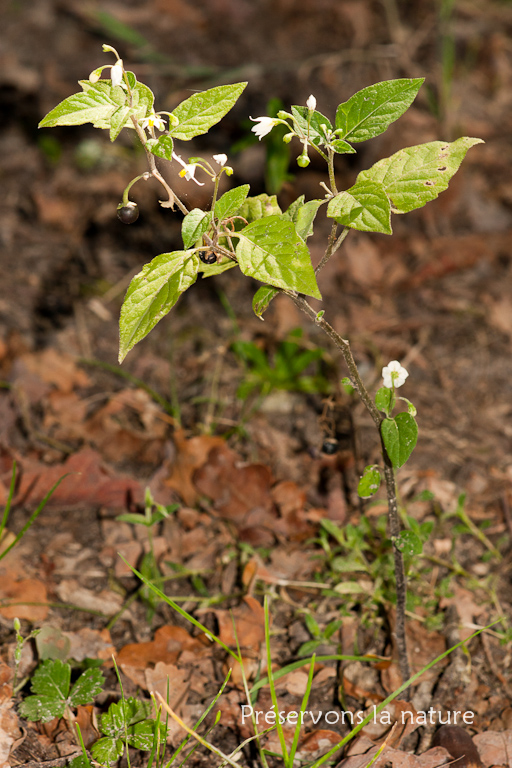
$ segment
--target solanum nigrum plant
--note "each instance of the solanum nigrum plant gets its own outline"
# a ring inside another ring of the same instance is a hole
[[[392,235],[392,215],[400,215],[424,206],[445,190],[469,149],[482,140],[463,136],[452,142],[435,141],[402,149],[358,174],[354,184],[347,190],[338,190],[334,162],[335,155],[356,152],[354,145],[380,135],[410,107],[423,82],[423,78],[402,78],[369,85],[338,105],[333,121],[317,110],[314,95],[305,103],[277,113],[277,117],[257,116],[253,130],[260,140],[277,126],[286,126],[283,142],[299,141],[302,148],[296,163],[303,169],[309,165],[311,152],[317,154],[326,162],[326,180],[322,185],[322,197],[307,201],[302,195],[283,212],[275,196],[250,196],[248,183],[218,195],[221,176],[233,174],[225,154],[214,155],[212,161],[194,156],[185,161],[176,150],[175,141],[185,142],[208,132],[234,105],[248,83],[244,82],[219,86],[192,95],[171,111],[155,111],[153,92],[126,69],[116,50],[105,44],[103,50],[114,55],[116,62],[99,67],[80,83],[82,91],[65,99],[42,120],[39,127],[92,123],[95,127],[108,130],[113,142],[124,128],[134,130],[145,150],[149,170],[128,183],[117,211],[122,222],[131,224],[138,216],[137,206],[128,196],[137,180],[154,178],[163,188],[167,197],[159,205],[182,211],[182,249],[157,255],[132,279],[121,310],[119,361],[144,338],[200,276],[204,279],[233,268],[262,283],[253,300],[253,310],[260,318],[278,292],[284,294],[325,333],[342,355],[350,373],[343,383],[357,392],[375,423],[382,450],[382,466],[367,466],[357,489],[363,499],[375,494],[384,475],[388,502],[388,529],[393,546],[396,582],[396,639],[403,680],[410,678],[405,637],[405,610],[406,588],[403,555],[421,551],[421,542],[412,531],[400,531],[394,472],[407,461],[417,441],[416,409],[407,399],[396,396],[396,389],[404,384],[409,372],[396,360],[383,369],[383,385],[372,399],[362,380],[348,343],[309,302],[308,298],[322,299],[317,279],[323,267],[337,252],[351,229]],[[208,180],[213,186],[211,204],[205,211],[197,207],[189,211],[157,168],[156,158],[169,162],[183,178],[203,186]],[[332,225],[320,264],[313,268],[307,242],[321,208]],[[397,401],[405,402],[406,408],[393,416]],[[105,68],[111,78],[102,78]]]

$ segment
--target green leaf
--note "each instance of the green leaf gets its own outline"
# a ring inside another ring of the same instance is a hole
[[[167,135],[162,135],[157,139],[149,139],[146,143],[146,148],[154,155],[172,162],[172,155],[174,147],[173,139]]]
[[[483,143],[481,139],[462,137],[451,143],[438,141],[406,148],[399,151],[393,155],[378,162],[369,169],[360,173],[357,178],[356,184],[363,181],[373,181],[381,184],[391,201],[393,213],[405,213],[420,207],[434,199],[447,188],[450,180],[457,171],[469,148],[479,143]]]
[[[394,467],[399,468],[405,463],[411,454],[417,442],[418,430],[415,419],[408,413],[400,413],[393,419],[385,418],[381,425],[381,432],[384,444],[389,457]]]
[[[100,722],[101,732],[108,736],[116,737],[124,735],[125,728],[147,719],[151,712],[152,707],[150,702],[142,701],[131,697],[110,705],[108,711],[102,715]]]
[[[292,204],[283,216],[292,221],[299,236],[305,241],[313,233],[313,223],[319,209],[326,200],[321,200],[315,199],[299,205]],[[304,196],[298,199],[304,201]]]
[[[128,105],[121,106],[115,111],[110,119],[110,141],[113,142],[117,138],[125,124],[127,119],[133,112]]]
[[[214,216],[220,221],[231,217],[237,214],[242,206],[249,192],[250,186],[247,184],[232,189],[223,194],[221,198],[216,203],[214,209]]]
[[[90,122],[96,127],[104,128],[109,127],[109,120],[113,113],[118,109],[118,105],[110,99],[111,87],[108,81],[100,81],[94,85],[87,81],[88,86],[84,92],[74,94],[63,101],[47,114],[39,124],[38,128],[68,125],[80,125]]]
[[[261,317],[268,307],[270,303],[280,291],[276,288],[267,286],[261,286],[253,297],[252,308],[257,317]]]
[[[383,133],[391,123],[400,117],[410,107],[425,78],[414,79],[401,79],[386,81],[369,86],[356,93],[346,102],[339,105],[336,114],[335,126],[337,134],[341,139],[354,142],[364,141]]]
[[[58,659],[54,660],[46,660],[42,662],[34,674],[31,683],[31,689],[33,693],[46,696],[65,701],[69,693],[71,668],[69,664],[65,663]]]
[[[413,532],[408,530],[402,531],[394,542],[397,549],[407,556],[411,557],[416,556],[421,554],[423,550],[423,545],[419,536]]]
[[[361,181],[357,180],[354,186],[331,199],[328,205],[327,216],[347,227],[361,231],[380,232],[387,234],[392,234],[390,219],[391,215],[391,208],[390,203],[382,184],[367,180]]]
[[[104,737],[95,742],[91,749],[92,758],[100,764],[109,766],[114,763],[123,755],[124,749],[124,742],[119,738]]]
[[[157,724],[155,720],[147,719],[133,725],[128,728],[128,741],[130,745],[138,749],[149,751],[151,750],[155,742],[157,734],[156,730]],[[158,736],[161,743],[165,741],[165,728],[161,722],[158,731]]]
[[[390,412],[393,410],[395,402],[395,396],[392,388],[382,387],[376,392],[375,398],[375,403],[378,409],[386,413],[389,417]]]
[[[101,692],[104,681],[103,673],[98,669],[90,668],[82,673],[72,688],[69,698],[69,702],[71,706],[76,707],[80,705],[85,705],[93,701],[96,696]]]
[[[236,248],[240,269],[244,274],[276,287],[301,293],[321,299],[309,253],[304,241],[300,238],[291,222],[283,220],[280,216],[271,216],[253,222],[238,233],[239,241]]]
[[[120,342],[119,361],[121,362],[134,345],[146,336],[152,329],[173,307],[183,292],[187,290],[196,280],[199,263],[199,258],[188,250],[161,254],[144,267],[142,271],[132,279],[123,303],[120,320]]]
[[[148,87],[140,83],[136,84],[132,92],[133,98],[133,108],[120,113],[115,118],[112,127],[112,117],[121,108],[127,107],[127,93],[119,86],[112,87],[110,80],[101,80],[93,84],[88,80],[79,81],[84,93],[77,93],[67,98],[47,114],[39,124],[39,127],[52,127],[64,125],[80,125],[91,122],[96,128],[111,129],[111,138],[117,136],[123,127],[134,128],[131,118],[132,113],[140,120],[147,116],[153,105],[154,95]]]
[[[182,235],[184,246],[187,249],[192,248],[207,230],[210,224],[211,220],[208,214],[199,208],[193,208],[184,218],[182,224]]]
[[[68,764],[68,768],[91,768],[91,764],[89,760],[82,754],[72,759]]]
[[[57,717],[62,717],[65,709],[65,702],[60,699],[56,699],[50,696],[38,695],[30,695],[22,702],[19,708],[21,716],[31,721],[35,722],[39,721],[43,722],[47,722]]]
[[[238,84],[220,86],[194,94],[176,107],[172,114],[179,120],[178,125],[170,127],[169,134],[177,139],[188,140],[205,133],[214,125],[219,122],[234,105],[248,83],[243,82]]]
[[[339,140],[334,140],[330,142],[330,145],[335,152],[341,154],[352,153],[356,153],[356,151],[350,144],[345,141],[337,139]]]
[[[311,143],[317,146],[327,143],[326,133],[332,133],[332,125],[327,117],[315,110],[312,115],[307,107],[297,106],[291,106],[291,112],[304,136],[308,136]],[[325,125],[326,132],[321,128]]]
[[[379,469],[373,465],[366,467],[362,476],[358,484],[357,491],[360,498],[369,498],[377,492],[380,486],[381,481],[381,477]]]
[[[255,197],[250,197],[246,199],[238,214],[245,219],[249,223],[262,218],[281,214],[281,209],[277,201],[276,195],[268,195],[263,193]]]

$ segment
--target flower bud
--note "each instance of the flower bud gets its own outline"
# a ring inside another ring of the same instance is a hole
[[[311,94],[306,102],[307,109],[308,108],[311,112],[315,111],[316,107],[316,98],[312,95]]]
[[[294,136],[295,136],[295,133],[294,132],[290,132],[283,136],[283,142],[287,144],[289,144]]]

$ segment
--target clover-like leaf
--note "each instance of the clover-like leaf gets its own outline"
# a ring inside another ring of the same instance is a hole
[[[360,142],[374,137],[384,132],[390,124],[401,116],[410,106],[425,78],[400,79],[381,82],[363,89],[355,94],[346,102],[339,105],[337,109],[335,125],[337,135],[342,139],[353,142]]]
[[[406,412],[397,414],[393,419],[388,418],[384,419],[381,425],[381,432],[386,451],[394,467],[399,468],[405,463],[411,454],[416,444],[418,435],[418,429],[417,424],[413,416]]]
[[[369,498],[377,492],[380,486],[381,480],[380,470],[374,465],[366,467],[362,476],[358,484],[357,491],[360,498]]]
[[[356,185],[364,181],[370,181],[380,183],[391,202],[393,213],[405,213],[420,207],[434,199],[447,188],[450,180],[457,171],[469,148],[479,143],[483,143],[481,139],[462,137],[451,143],[438,141],[402,149],[390,157],[379,161],[369,169],[360,173],[357,178]]]
[[[246,86],[246,81],[237,84],[218,86],[208,90],[196,93],[178,105],[172,114],[179,121],[177,125],[171,125],[168,133],[176,139],[188,140],[205,133],[214,125],[219,122],[234,105]]]
[[[377,182],[367,180],[359,181],[348,190],[342,192],[331,199],[328,205],[327,216],[333,219],[344,226],[361,231],[380,232],[387,234],[392,234],[390,219],[391,215],[391,206],[383,186]]]
[[[122,362],[128,352],[155,327],[158,322],[171,310],[183,292],[187,290],[196,280],[200,260],[189,250],[161,254],[144,267],[142,271],[133,278],[126,294],[121,311],[120,324],[120,342],[119,361]]]
[[[98,669],[88,669],[79,677],[70,694],[70,681],[71,669],[69,664],[63,662],[59,659],[47,659],[40,664],[31,681],[31,690],[33,694],[27,697],[20,706],[21,715],[32,721],[39,721],[46,722],[56,717],[62,717],[67,706],[74,706],[90,703],[101,690],[103,682],[103,675]]]
[[[241,271],[245,274],[272,286],[301,293],[321,299],[308,249],[291,222],[283,220],[280,216],[270,216],[253,222],[238,233],[239,241],[236,248],[236,253]]]
[[[101,765],[109,766],[116,762],[123,754],[124,750],[124,744],[121,738],[103,737],[94,743],[91,749],[91,753],[94,760]]]
[[[218,199],[214,207],[214,216],[220,221],[236,215],[240,210],[246,199],[250,188],[248,184],[230,189]]]
[[[96,696],[101,692],[104,681],[104,677],[101,671],[96,668],[89,668],[82,673],[72,688],[69,697],[69,702],[71,706],[76,707],[80,705],[85,705],[93,701]]]

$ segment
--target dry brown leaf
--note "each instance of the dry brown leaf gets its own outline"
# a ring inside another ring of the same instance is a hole
[[[109,616],[114,614],[120,610],[123,601],[121,596],[107,589],[97,592],[81,587],[78,581],[74,579],[67,579],[60,582],[56,589],[58,596],[63,602],[78,606],[86,610],[97,611],[104,615]]]
[[[43,582],[35,578],[23,579],[18,579],[18,569],[9,570],[4,567],[0,571],[0,599],[2,603],[0,614],[5,618],[11,620],[15,618],[26,619],[32,622],[40,622],[45,620],[48,614],[47,598],[47,589]],[[9,602],[14,605],[4,605]]]
[[[261,464],[243,464],[236,453],[223,444],[212,449],[208,457],[208,462],[194,473],[194,483],[199,491],[213,500],[215,510],[219,515],[232,521],[240,528],[249,528],[267,525],[271,529],[276,516],[271,514],[273,503],[271,493],[272,475],[268,466]]]
[[[51,346],[39,352],[22,355],[19,359],[28,371],[36,375],[41,381],[54,385],[60,392],[69,393],[76,387],[86,387],[90,385],[90,379],[84,371],[77,366],[72,356],[58,351]]]
[[[481,758],[482,762],[485,767],[499,765],[510,766],[512,763],[512,730],[506,730],[501,732],[488,731],[475,735],[473,739]]]
[[[16,713],[13,708],[15,703],[12,697],[12,687],[13,671],[11,667],[2,660],[0,660],[0,768],[6,768],[11,765],[8,759],[14,742],[21,737],[21,732],[18,726],[18,718]]]
[[[145,679],[145,689],[152,693],[159,693],[174,711],[178,711],[179,707],[185,703],[187,693],[189,689],[190,670],[186,669],[179,669],[174,665],[158,661],[153,668],[146,668],[144,673]]]
[[[117,657],[118,664],[126,675],[140,686],[145,689],[147,683],[145,674],[146,670],[159,662],[166,664],[174,665],[183,651],[187,650],[197,654],[205,651],[205,645],[200,639],[191,637],[185,629],[171,625],[165,625],[157,630],[153,641],[148,642],[128,644],[121,649]]]
[[[62,464],[48,466],[37,462],[27,461],[22,463],[22,475],[14,503],[23,503],[30,506],[36,506],[55,483],[67,473],[71,475],[63,480],[48,502],[48,506],[71,506],[89,504],[111,508],[126,509],[129,499],[142,503],[144,495],[143,489],[139,482],[126,475],[117,474],[106,467],[99,453],[91,449],[85,449],[72,455]]]
[[[220,610],[213,610],[219,623],[219,637],[227,646],[236,647],[237,641],[241,648],[258,650],[265,638],[264,617],[264,610],[260,603],[251,596],[245,596],[242,604],[232,611]]]
[[[297,759],[303,761],[316,759],[327,752],[335,745],[341,741],[341,737],[340,733],[326,729],[322,729],[311,732],[305,735],[299,743],[298,749],[296,755]]]
[[[170,467],[171,472],[168,478],[164,481],[167,486],[173,488],[181,497],[188,507],[194,506],[199,496],[198,491],[192,480],[194,472],[207,462],[211,449],[225,445],[222,438],[204,435],[186,439],[183,431],[175,431],[173,438],[176,448],[176,456]]]
[[[69,657],[74,659],[79,662],[87,658],[96,658],[110,661],[115,651],[108,629],[98,630],[87,627],[85,627],[75,632],[65,632],[63,633],[70,641]]]

